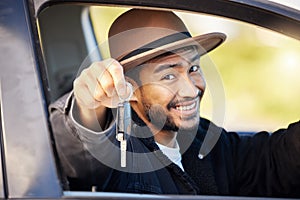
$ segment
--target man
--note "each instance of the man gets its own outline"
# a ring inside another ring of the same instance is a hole
[[[50,107],[52,125],[59,157],[71,190],[90,190],[139,193],[174,194],[246,195],[257,196],[286,196],[299,197],[300,177],[300,123],[291,124],[287,130],[280,130],[270,135],[264,131],[252,137],[240,137],[235,133],[226,132],[207,120],[199,117],[199,107],[206,85],[199,64],[200,56],[220,45],[226,39],[223,33],[213,33],[191,37],[182,21],[173,12],[133,9],[121,15],[113,24],[109,33],[109,43],[112,59],[96,62],[84,70],[74,82],[73,93],[62,98]],[[127,139],[126,166],[120,166],[120,143],[116,137],[117,130],[115,108],[127,97],[130,102],[132,113],[132,128]],[[220,133],[220,138],[210,153],[202,159],[198,158],[199,150],[206,135],[217,134]],[[131,90],[128,82],[133,86],[133,96],[130,95]]]

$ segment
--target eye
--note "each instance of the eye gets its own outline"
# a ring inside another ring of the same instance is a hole
[[[165,75],[162,79],[163,80],[171,80],[175,79],[175,75],[171,74],[169,74]]]
[[[194,65],[190,67],[192,68],[189,69],[189,73],[196,72],[200,70],[200,66],[198,65]]]

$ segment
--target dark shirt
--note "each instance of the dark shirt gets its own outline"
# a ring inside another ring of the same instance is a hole
[[[115,125],[111,123],[106,131],[99,133],[94,132],[83,127],[74,121],[70,115],[72,97],[65,96],[50,106],[50,117],[59,159],[64,173],[68,180],[68,187],[72,190],[91,190],[91,187],[96,187],[98,191],[128,192],[139,193],[170,194],[191,194],[255,196],[300,197],[300,122],[292,124],[286,129],[282,129],[270,134],[266,132],[260,132],[251,136],[240,136],[236,133],[226,131],[217,127],[211,122],[201,117],[198,129],[195,133],[184,133],[178,134],[177,140],[181,149],[184,172],[159,150],[148,128],[135,125],[128,142],[127,168],[120,168],[118,142],[115,138]],[[221,130],[221,136],[211,152],[203,159],[198,158],[199,149],[208,131],[212,126],[216,130]]]

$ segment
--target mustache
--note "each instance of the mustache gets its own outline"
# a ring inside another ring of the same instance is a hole
[[[175,94],[172,100],[171,100],[167,106],[168,110],[169,109],[176,106],[178,104],[189,101],[192,101],[202,97],[203,95],[203,91],[199,90],[198,89],[197,95],[194,97],[189,97],[178,99]]]

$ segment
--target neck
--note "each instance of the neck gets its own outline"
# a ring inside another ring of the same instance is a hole
[[[145,116],[141,114],[138,110],[134,109],[134,111],[137,116],[151,131],[151,132],[153,135],[156,142],[162,145],[169,147],[174,148],[176,143],[177,132],[175,131],[170,131],[157,129],[156,126],[151,123]],[[135,105],[132,106],[135,107]]]
[[[160,132],[154,133],[154,138],[156,142],[163,145],[171,148],[175,148],[177,132],[169,131],[158,131]]]
[[[150,129],[152,134],[153,134],[154,138],[154,140],[158,143],[171,148],[174,148],[176,143],[177,132],[173,131],[159,130],[154,125],[147,121],[146,123],[147,125]]]
[[[162,145],[172,148],[174,148],[176,143],[177,132],[174,131],[162,130],[157,129],[155,125],[154,125],[148,121],[145,121],[146,125],[148,126],[152,133],[156,142]]]

